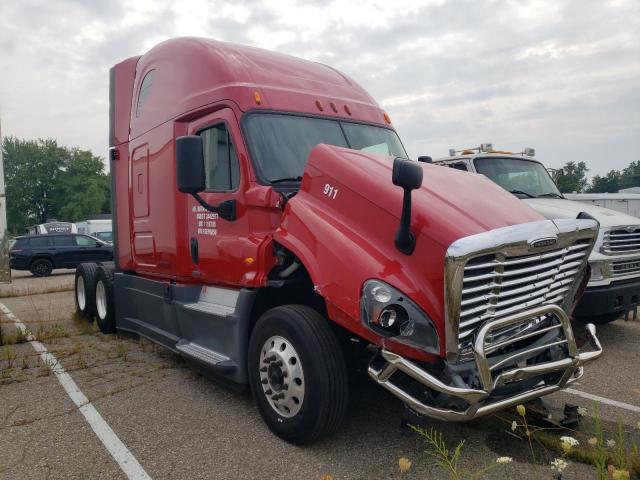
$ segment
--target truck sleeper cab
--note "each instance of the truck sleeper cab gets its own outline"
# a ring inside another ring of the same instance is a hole
[[[600,228],[594,248],[589,257],[591,276],[585,292],[574,313],[579,320],[585,323],[605,324],[623,316],[628,319],[630,315],[635,317],[640,295],[640,220],[632,216],[606,208],[570,200],[561,194],[543,164],[534,158],[534,149],[527,149],[522,153],[492,150],[491,144],[484,144],[480,147],[457,152],[452,150],[453,155],[437,159],[434,163],[465,171],[482,174],[518,197],[547,218],[574,218],[586,214],[599,222]]]
[[[142,335],[181,355],[192,364],[239,388],[250,386],[263,419],[273,432],[291,443],[309,443],[340,426],[348,400],[347,369],[352,367],[352,345],[369,355],[368,375],[419,413],[449,420],[466,420],[560,389],[582,375],[582,365],[602,354],[593,326],[587,329],[589,351],[578,351],[568,318],[587,278],[587,259],[598,230],[593,220],[547,220],[487,179],[410,161],[389,119],[371,97],[351,79],[330,67],[262,50],[196,38],[182,38],[163,42],[142,56],[125,60],[112,68],[110,87],[110,150],[116,267],[81,265],[76,272],[76,298],[79,312],[96,319],[103,332],[122,330]],[[474,205],[478,215],[467,214]]]

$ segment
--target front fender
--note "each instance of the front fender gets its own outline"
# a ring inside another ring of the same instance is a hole
[[[373,343],[390,349],[414,359],[432,361],[433,356],[379,336],[364,326],[360,319],[360,298],[362,286],[366,280],[373,278],[381,279],[406,294],[424,310],[433,320],[441,339],[444,339],[442,299],[444,262],[444,250],[424,237],[420,237],[414,255],[408,257],[395,250],[393,241],[398,219],[383,210],[376,211],[376,215],[356,214],[372,207],[367,201],[346,189],[341,190],[342,200],[350,205],[349,209],[335,208],[322,202],[319,198],[303,188],[287,205],[280,227],[274,234],[274,240],[293,252],[307,269],[317,293],[324,298],[331,319],[349,330]]]

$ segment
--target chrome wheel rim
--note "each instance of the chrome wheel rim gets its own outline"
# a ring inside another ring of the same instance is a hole
[[[264,394],[272,408],[280,415],[287,418],[295,416],[300,410],[303,404],[305,389],[305,384],[303,368],[298,354],[292,344],[282,336],[272,336],[262,345],[259,368],[260,380]]]
[[[81,311],[84,311],[86,306],[86,301],[85,286],[83,277],[80,275],[77,279],[76,294],[78,306]]]
[[[96,285],[96,307],[98,315],[100,319],[105,319],[107,311],[106,290],[103,281],[98,281]]]

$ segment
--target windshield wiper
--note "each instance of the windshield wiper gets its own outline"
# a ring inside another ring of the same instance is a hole
[[[524,195],[528,197],[529,198],[536,198],[535,196],[526,192],[519,190],[510,190],[509,193],[519,195]]]
[[[297,176],[299,177],[290,177],[273,180],[270,182],[273,184],[286,182],[301,181],[303,177],[301,176]]]
[[[550,193],[545,193],[537,195],[538,199],[540,197],[547,197],[560,198],[564,199],[565,198],[563,195],[555,193],[556,192],[548,192]]]

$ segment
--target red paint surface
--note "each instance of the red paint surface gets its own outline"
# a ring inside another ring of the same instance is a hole
[[[443,322],[444,256],[447,247],[458,238],[503,226],[542,219],[537,213],[483,177],[424,164],[424,187],[414,192],[412,229],[418,240],[413,256],[404,256],[393,247],[401,209],[402,190],[391,183],[392,159],[324,145],[316,146],[309,159],[300,191],[281,211],[279,197],[271,188],[257,183],[240,125],[244,112],[263,109],[318,114],[317,100],[325,107],[321,115],[359,121],[385,126],[384,113],[372,98],[355,82],[330,67],[267,51],[193,38],[166,41],[142,56],[118,64],[115,68],[115,144],[119,154],[115,169],[118,261],[121,269],[169,281],[250,287],[263,287],[273,266],[272,245],[274,238],[299,256],[327,304],[330,317],[353,332],[379,345],[383,340],[362,326],[359,317],[359,296],[364,280],[380,277],[411,297],[434,320],[444,346]],[[230,199],[237,199],[237,221],[215,220],[216,236],[197,235],[196,200],[176,190],[175,137],[191,134],[222,120],[228,124],[240,164],[240,186],[235,192],[202,194],[211,205]],[[156,69],[155,79],[142,114],[136,117],[138,91],[145,74]],[[391,342],[388,347],[411,358],[430,359],[425,353]],[[193,236],[199,239],[200,263],[193,264],[188,244]],[[322,193],[326,183],[340,190],[333,200]]]

